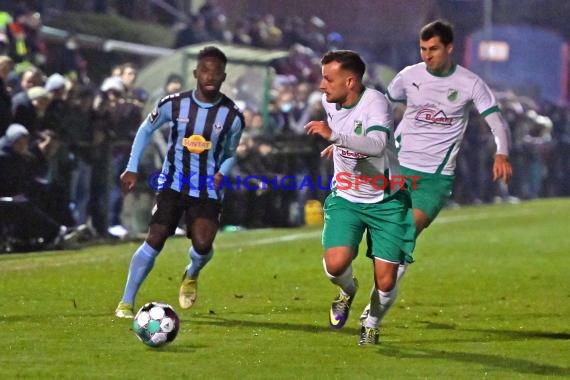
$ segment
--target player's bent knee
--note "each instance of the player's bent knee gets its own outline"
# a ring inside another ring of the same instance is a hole
[[[347,269],[351,264],[352,260],[354,257],[353,252],[349,248],[345,247],[333,247],[325,250],[323,258],[323,264],[326,274],[335,277],[342,275]]]
[[[330,261],[325,258],[323,260],[323,268],[326,276],[330,279],[340,276],[345,272],[350,265],[351,261],[332,260]]]
[[[207,245],[203,245],[197,244],[193,242],[193,247],[194,251],[200,255],[205,255],[209,254],[212,249],[212,244]]]
[[[389,279],[384,278],[382,279],[377,279],[376,282],[376,286],[378,290],[385,292],[390,292],[394,289],[396,285],[396,281]]]
[[[154,238],[150,236],[146,239],[147,244],[157,251],[161,251],[164,246],[165,242],[165,239],[162,239],[154,237]]]
[[[344,273],[344,271],[337,268],[331,268],[324,266],[323,268],[326,276],[330,279],[336,278],[337,277]]]
[[[216,236],[216,230],[202,229],[198,229],[193,226],[191,234],[192,245],[194,250],[201,255],[207,255],[212,249],[213,243]]]
[[[167,227],[163,226],[156,225],[152,225],[147,235],[146,241],[150,246],[156,250],[160,251],[163,247],[169,235]]]

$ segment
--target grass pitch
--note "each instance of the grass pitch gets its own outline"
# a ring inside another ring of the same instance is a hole
[[[337,291],[322,274],[320,228],[272,229],[219,234],[214,258],[200,277],[198,304],[187,312],[179,309],[177,302],[178,283],[187,260],[188,240],[171,237],[138,295],[137,307],[150,300],[171,303],[181,317],[181,330],[175,342],[161,349],[150,349],[138,341],[131,329],[131,321],[114,319],[113,311],[121,295],[130,258],[139,243],[89,247],[77,251],[0,255],[0,378],[5,379],[131,379],[162,378],[270,379],[514,379],[570,378],[570,232],[569,227],[570,199],[550,199],[512,205],[484,206],[443,211],[435,223],[420,237],[415,254],[416,259],[402,283],[400,296],[381,329],[381,344],[375,347],[358,347],[358,317],[367,300],[372,277],[370,261],[362,255],[355,260],[354,268],[361,285],[349,322],[341,332],[328,329],[328,308]]]

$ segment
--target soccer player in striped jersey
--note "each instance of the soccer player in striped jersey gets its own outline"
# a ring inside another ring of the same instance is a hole
[[[482,79],[472,72],[454,62],[452,57],[453,47],[453,27],[445,20],[437,20],[421,28],[419,44],[422,62],[405,68],[396,75],[387,88],[387,96],[391,102],[402,104],[406,106],[402,121],[396,127],[396,139],[399,143],[398,156],[404,176],[415,176],[416,181],[413,187],[410,182],[414,217],[416,228],[416,237],[431,224],[451,196],[453,186],[456,160],[468,121],[469,108],[472,104],[488,124],[494,136],[496,144],[496,153],[492,170],[494,180],[503,180],[507,184],[512,174],[512,169],[508,159],[509,148],[508,135],[508,126],[502,116],[492,91]],[[397,297],[398,286],[396,286],[388,297],[390,301],[380,315],[380,321]],[[405,273],[407,264],[402,264],[398,271],[398,283]],[[367,306],[361,316],[361,320],[365,320],[369,306]]]
[[[168,237],[174,233],[180,219],[184,213],[187,227],[187,237],[193,242],[189,251],[190,263],[185,270],[179,292],[180,307],[187,309],[193,305],[197,297],[197,281],[200,272],[213,256],[213,242],[219,227],[223,185],[219,186],[235,164],[235,154],[244,125],[243,116],[233,101],[219,91],[226,78],[225,68],[227,63],[226,55],[216,47],[210,46],[200,51],[197,58],[197,65],[193,73],[197,81],[196,89],[165,96],[140,126],[134,139],[129,162],[120,179],[124,192],[132,191],[138,179],[137,168],[144,150],[150,141],[152,133],[164,124],[169,122],[170,128],[168,146],[161,173],[153,184],[159,190],[153,210],[146,239],[132,257],[123,296],[115,312],[116,317],[132,319],[135,297],[141,285],[151,270]]]
[[[352,261],[356,256],[364,231],[368,229],[374,244],[373,249],[368,255],[372,260],[376,291],[371,296],[370,301],[373,307],[361,330],[359,345],[377,344],[379,339],[377,309],[382,307],[379,297],[394,288],[399,263],[405,260],[411,261],[415,233],[409,191],[404,187],[390,185],[390,179],[401,175],[394,142],[392,109],[383,94],[373,89],[364,87],[362,80],[366,67],[360,56],[353,51],[341,50],[327,53],[322,58],[322,79],[319,87],[323,93],[322,101],[327,117],[326,121],[311,121],[305,127],[307,134],[317,134],[333,143],[334,178],[332,191],[324,203],[324,225],[322,241],[324,248],[323,262],[325,273],[332,283],[340,288],[339,294],[332,303],[329,315],[330,328],[341,329],[346,322],[358,285],[352,274]]]

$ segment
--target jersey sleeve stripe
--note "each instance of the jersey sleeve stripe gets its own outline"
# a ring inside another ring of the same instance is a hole
[[[386,127],[382,126],[374,125],[376,126],[372,126],[366,129],[365,134],[369,134],[370,132],[377,131],[385,132],[388,136],[389,139],[390,133],[390,129]]]
[[[396,99],[392,98],[392,97],[389,92],[390,91],[386,91],[386,95],[388,99],[392,102],[406,103],[406,100],[404,99]]]
[[[495,105],[481,113],[481,117],[485,118],[487,116],[495,112],[500,112],[499,106]]]

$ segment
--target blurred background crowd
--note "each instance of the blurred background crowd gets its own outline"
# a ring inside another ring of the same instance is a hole
[[[118,176],[125,168],[134,134],[143,118],[159,97],[185,89],[188,80],[173,67],[163,67],[168,74],[158,95],[138,85],[137,78],[148,59],[135,55],[112,55],[100,50],[97,56],[83,47],[86,38],[79,38],[75,30],[67,30],[56,45],[49,40],[44,21],[67,10],[115,15],[129,19],[136,18],[170,26],[172,50],[199,43],[225,43],[287,52],[286,56],[271,62],[271,76],[267,107],[262,109],[254,99],[263,89],[251,85],[247,75],[233,80],[229,96],[236,99],[245,116],[246,126],[238,151],[238,163],[231,175],[234,181],[249,175],[294,181],[298,184],[308,177],[315,184],[332,175],[332,165],[318,156],[328,142],[304,136],[303,127],[308,121],[323,118],[318,87],[320,76],[320,56],[329,49],[349,48],[347,39],[319,17],[307,13],[288,18],[271,13],[253,14],[232,20],[217,1],[202,1],[192,8],[189,1],[54,1],[0,1],[0,184],[0,251],[36,250],[62,247],[75,240],[91,241],[132,236],[145,231],[152,200],[152,189],[142,179],[135,194],[124,197],[119,190]],[[495,146],[492,135],[478,114],[473,111],[458,160],[457,180],[450,206],[498,202],[514,202],[541,197],[570,196],[570,115],[568,107],[502,88],[495,91],[511,129],[511,160],[515,174],[509,186],[497,184],[490,179]],[[226,228],[296,227],[305,223],[307,204],[324,199],[328,191],[308,186],[293,190],[271,185],[253,192],[244,188],[227,191],[223,223]],[[166,133],[156,135],[141,168],[141,178],[160,169]],[[382,62],[375,53],[363,51],[368,63],[367,85],[382,90],[387,83],[380,70]],[[390,57],[394,72],[420,59],[416,56]]]

